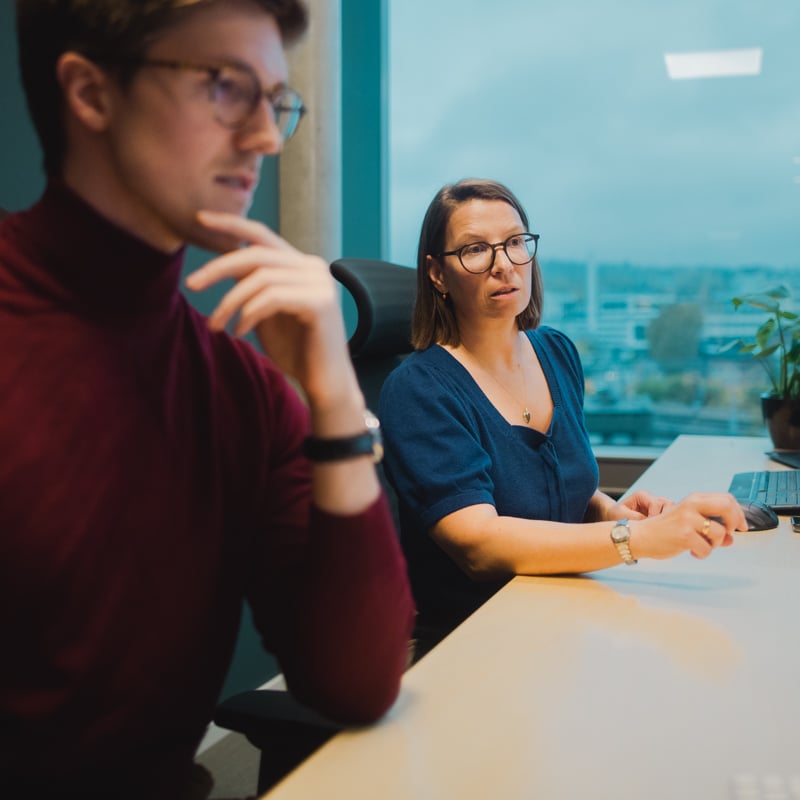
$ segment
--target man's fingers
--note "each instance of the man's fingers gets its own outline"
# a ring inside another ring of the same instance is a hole
[[[287,242],[263,223],[234,214],[202,210],[197,213],[198,219],[205,227],[239,237],[244,243],[261,244],[268,246],[286,246]]]
[[[186,284],[192,290],[203,290],[225,279],[240,280],[254,271],[269,270],[272,274],[275,281],[298,279],[298,268],[307,257],[291,249],[282,250],[279,254],[273,249],[268,249],[261,245],[253,245],[246,248],[230,252],[211,260],[187,277]],[[280,274],[285,271],[285,276]]]
[[[208,319],[209,327],[215,330],[221,330],[225,328],[233,317],[251,296],[265,289],[269,284],[269,279],[266,271],[257,269],[252,271],[233,286],[223,297]]]
[[[253,296],[240,308],[240,315],[235,330],[236,335],[242,336],[254,328],[260,323],[271,318],[276,314],[283,313],[290,317],[296,316],[291,312],[302,310],[308,313],[307,295],[298,287],[285,287],[278,291],[264,291]]]
[[[304,257],[283,239],[261,223],[230,214],[202,211],[198,213],[198,219],[207,227],[227,235],[241,242],[242,247],[230,251],[211,260],[186,278],[186,285],[193,290],[203,290],[225,278],[238,279],[261,266],[282,265]]]

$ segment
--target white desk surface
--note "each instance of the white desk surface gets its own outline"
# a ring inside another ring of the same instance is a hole
[[[782,518],[780,528],[770,532],[736,534],[734,545],[701,562],[687,555],[668,561],[623,565],[585,577],[515,578],[404,676],[400,697],[385,719],[369,729],[343,732],[325,745],[268,795],[276,800],[327,798],[383,800],[505,799],[716,800],[764,796],[800,798],[800,538]],[[635,484],[678,499],[691,491],[726,491],[732,472],[781,467],[766,459],[767,439],[682,436]]]

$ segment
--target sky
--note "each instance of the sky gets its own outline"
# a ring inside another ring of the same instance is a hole
[[[492,3],[469,0],[406,0],[390,3],[390,247],[392,260],[413,264],[419,226],[427,204],[441,185],[468,175],[501,179],[519,196],[541,238],[541,257],[682,266],[702,264],[800,266],[800,4],[793,0],[742,2],[715,0],[621,0],[612,4],[593,0],[496,0]],[[757,76],[675,81],[668,78],[663,54],[671,52],[763,47],[762,73]]]

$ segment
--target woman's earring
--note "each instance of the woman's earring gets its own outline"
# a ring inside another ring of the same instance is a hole
[[[443,301],[446,301],[448,294],[447,292],[442,292],[441,297]]]

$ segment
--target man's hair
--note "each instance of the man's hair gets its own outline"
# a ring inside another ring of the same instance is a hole
[[[412,344],[417,349],[424,349],[435,343],[456,346],[460,345],[460,336],[451,298],[444,299],[437,290],[430,278],[427,256],[435,258],[444,251],[448,225],[455,209],[468,200],[498,200],[508,203],[516,210],[526,230],[529,225],[527,214],[516,196],[505,185],[491,180],[468,178],[441,188],[430,203],[422,224],[417,257],[417,291],[412,324]],[[543,299],[543,282],[538,262],[535,257],[532,264],[531,297],[527,307],[516,317],[519,330],[534,329],[540,324]]]
[[[20,72],[32,121],[42,145],[45,172],[49,175],[60,173],[66,146],[63,116],[64,100],[56,76],[56,63],[64,52],[75,51],[93,60],[114,67],[116,77],[123,86],[131,79],[134,64],[161,35],[199,8],[217,3],[223,0],[16,0],[16,14]],[[252,0],[274,18],[285,44],[291,44],[302,35],[308,25],[308,15],[303,0]]]

